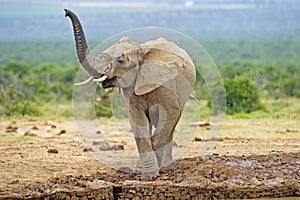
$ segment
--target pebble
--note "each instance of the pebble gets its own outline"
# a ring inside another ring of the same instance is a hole
[[[47,151],[50,155],[51,153],[54,154],[58,154],[58,150],[56,149],[50,149]]]
[[[124,174],[132,174],[133,172],[133,170],[128,167],[122,167],[117,170],[117,171]]]
[[[98,148],[102,151],[107,151],[112,150],[112,148],[108,142],[107,142],[102,141],[97,144],[97,145],[101,146]]]
[[[29,130],[25,132],[24,135],[25,136],[30,136],[33,137],[38,135],[34,133]]]
[[[9,184],[18,184],[19,182],[19,180],[14,180],[8,183]]]
[[[83,152],[93,152],[95,151],[91,148],[85,147],[83,150]]]
[[[118,151],[119,150],[124,150],[124,148],[125,150],[124,145],[113,145],[112,150]]]

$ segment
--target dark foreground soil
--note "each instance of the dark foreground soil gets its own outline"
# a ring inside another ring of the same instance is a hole
[[[139,179],[140,175],[135,173],[129,174],[125,174],[121,172],[115,171],[111,173],[98,173],[88,176],[68,176],[50,179],[47,183],[39,186],[18,188],[18,194],[13,198],[27,198],[38,199],[42,198],[59,199],[93,198],[104,199],[229,199],[239,199],[248,198],[271,197],[300,196],[300,153],[273,153],[275,154],[264,156],[243,156],[239,157],[227,156],[220,157],[216,156],[202,159],[196,158],[188,158],[177,161],[178,169],[172,172],[168,171],[162,172],[160,177],[150,181],[143,181]]]
[[[119,171],[108,167],[95,159],[86,150],[76,135],[72,122],[14,122],[12,126],[10,122],[2,122],[2,139],[0,143],[1,154],[0,161],[0,199],[237,199],[271,197],[300,196],[300,139],[271,139],[225,138],[219,140],[214,149],[209,155],[203,158],[196,157],[198,151],[196,146],[202,144],[197,142],[192,145],[191,149],[195,148],[195,154],[191,151],[188,157],[177,160],[177,169],[173,171],[162,171],[160,176],[153,180],[140,180],[140,172],[126,169]],[[31,135],[31,139],[27,141],[16,141],[9,138],[21,134]],[[6,130],[10,126],[18,127],[17,131],[11,133]]]

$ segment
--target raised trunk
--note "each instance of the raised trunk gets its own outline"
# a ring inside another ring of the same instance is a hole
[[[102,74],[97,72],[93,65],[97,63],[98,58],[97,58],[90,54],[86,40],[81,24],[77,16],[71,11],[67,9],[63,9],[65,10],[65,15],[66,17],[70,17],[73,27],[73,31],[75,39],[77,53],[79,60],[81,64],[88,73],[93,77],[100,77],[103,75]]]

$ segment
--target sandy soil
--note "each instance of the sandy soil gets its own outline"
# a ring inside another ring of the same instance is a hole
[[[101,123],[102,130],[95,133],[100,135],[107,133],[113,135],[111,144],[121,149],[110,149],[104,152],[113,155],[114,160],[119,160],[121,171],[116,170],[102,163],[94,157],[94,148],[99,149],[101,144],[95,141],[92,148],[88,145],[83,143],[76,130],[73,121],[1,120],[0,125],[0,198],[11,197],[20,198],[43,197],[48,196],[52,198],[68,199],[73,195],[78,196],[78,191],[82,191],[79,197],[87,197],[92,189],[94,197],[129,199],[136,197],[160,198],[158,192],[166,197],[182,196],[187,199],[196,197],[202,194],[202,198],[241,198],[293,196],[300,195],[300,137],[294,137],[300,134],[300,129],[286,127],[282,133],[275,134],[294,134],[291,138],[287,137],[281,138],[244,138],[222,137],[214,141],[215,145],[212,151],[204,158],[198,158],[199,150],[206,139],[200,137],[190,145],[189,149],[183,157],[176,161],[179,168],[174,171],[162,171],[160,176],[154,180],[146,181],[140,180],[140,174],[138,170],[126,168],[122,164],[124,150],[134,150],[134,143],[127,138],[120,137],[122,131],[110,121],[106,120]],[[265,127],[265,121],[259,125],[257,121],[236,121],[235,125],[241,123],[245,127],[258,126]],[[273,128],[279,121],[267,121],[271,131],[278,131]],[[131,163],[136,163],[135,159],[126,158]],[[203,126],[203,130],[209,129],[209,126]],[[174,149],[182,147],[178,144]]]

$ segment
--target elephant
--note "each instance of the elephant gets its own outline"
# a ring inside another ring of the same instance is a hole
[[[191,58],[186,51],[178,46],[174,43],[163,38],[154,39],[141,44],[130,40],[126,37],[121,38],[118,42],[109,47],[97,56],[93,56],[90,52],[87,43],[81,24],[77,16],[71,11],[65,8],[65,16],[71,19],[78,58],[82,66],[89,74],[90,78],[74,85],[86,84],[92,82],[96,82],[101,83],[104,89],[113,87],[120,88],[127,110],[131,127],[133,131],[136,144],[140,157],[138,162],[140,166],[142,174],[142,179],[149,179],[159,176],[160,169],[175,169],[176,165],[173,158],[172,151],[174,144],[173,140],[175,128],[183,111],[184,106],[189,97],[192,92],[196,79],[196,74],[195,67]]]

